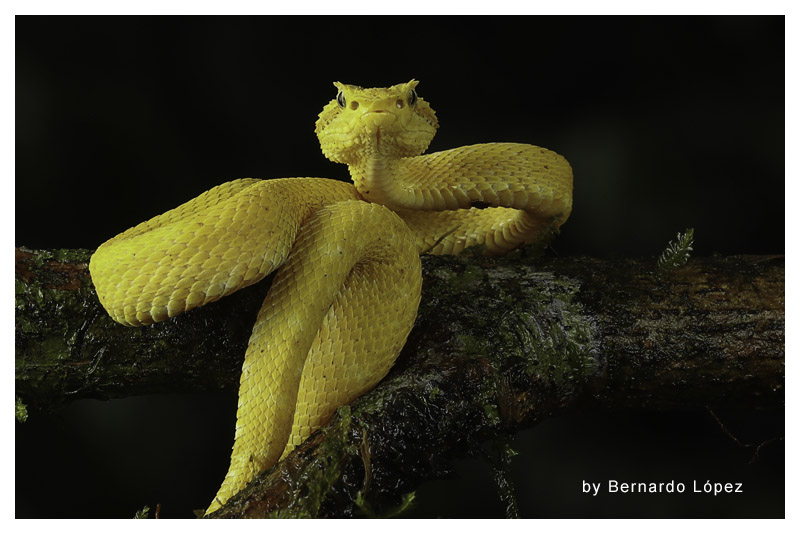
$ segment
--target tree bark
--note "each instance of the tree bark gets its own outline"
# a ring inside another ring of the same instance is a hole
[[[393,370],[377,388],[345,408],[283,462],[263,474],[217,513],[216,517],[345,517],[361,514],[386,514],[421,482],[446,472],[450,458],[489,439],[528,427],[550,415],[581,405],[662,410],[734,407],[781,409],[784,401],[784,256],[745,256],[697,259],[667,273],[658,273],[654,260],[536,259],[522,251],[497,259],[474,255],[423,257],[423,295],[417,322]],[[249,332],[270,281],[266,280],[218,302],[157,325],[133,329],[114,324],[99,305],[88,275],[89,250],[39,251],[16,250],[16,391],[26,404],[39,408],[83,397],[107,398],[147,393],[236,389]]]

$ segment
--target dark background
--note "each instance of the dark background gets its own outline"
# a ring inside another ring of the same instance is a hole
[[[784,253],[784,21],[783,17],[193,17],[16,17],[16,245],[37,248],[94,247],[126,228],[173,207],[222,182],[242,177],[322,176],[347,180],[347,170],[324,159],[312,130],[319,110],[335,96],[334,81],[375,87],[419,79],[418,93],[435,107],[441,127],[429,151],[488,141],[526,142],[556,150],[572,163],[575,179],[574,212],[553,247],[558,255],[656,256],[679,231],[695,227],[695,255]],[[524,517],[782,517],[784,513],[784,452],[782,440],[763,447],[759,459],[751,464],[752,451],[733,442],[706,411],[674,414],[628,413],[574,414],[553,419],[517,436],[513,475]],[[16,425],[16,517],[129,517],[145,504],[161,503],[165,517],[190,517],[192,508],[205,508],[226,472],[235,421],[235,396],[163,396],[106,401],[80,401],[52,414],[32,413],[28,423]],[[422,486],[412,515],[423,517],[501,517],[487,463],[473,457],[457,463],[454,478]],[[757,443],[783,434],[784,414],[737,411],[719,415],[742,442]],[[690,487],[684,495],[582,495],[581,482],[611,479],[639,482],[676,480]],[[715,497],[691,494],[691,481],[744,482],[745,494]]]

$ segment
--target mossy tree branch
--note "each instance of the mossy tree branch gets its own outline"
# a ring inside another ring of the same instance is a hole
[[[630,260],[609,261],[590,258],[536,259],[517,253],[498,260],[477,256],[423,258],[423,298],[417,323],[391,374],[374,390],[338,412],[334,419],[279,465],[264,474],[217,513],[220,517],[301,516],[347,516],[359,513],[366,502],[377,513],[394,508],[420,482],[444,472],[451,456],[484,440],[523,428],[576,404],[665,410],[702,407],[782,408],[784,396],[784,257],[703,258],[668,272],[659,272],[654,261]],[[99,306],[88,276],[87,263],[91,251],[33,251],[17,249],[16,355],[17,395],[34,410],[81,397],[112,397],[157,392],[235,389],[250,328],[269,284],[268,280],[208,306],[157,325],[132,330],[113,323]]]

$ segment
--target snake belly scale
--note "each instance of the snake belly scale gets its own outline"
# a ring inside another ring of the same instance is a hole
[[[251,284],[278,270],[256,319],[242,369],[234,444],[229,471],[206,513],[212,513],[247,485],[257,473],[272,466],[331,418],[335,410],[371,389],[386,375],[403,346],[416,317],[421,292],[420,253],[455,254],[473,245],[482,245],[486,254],[501,254],[552,233],[569,217],[572,205],[572,170],[565,159],[551,150],[519,143],[486,143],[423,155],[439,126],[431,106],[416,94],[417,80],[385,88],[367,88],[335,83],[338,93],[321,111],[315,130],[325,157],[348,166],[353,184],[323,178],[239,179],[216,187],[178,207],[129,229],[101,245],[90,260],[90,272],[100,301],[114,320],[129,327],[151,324],[214,301]]]

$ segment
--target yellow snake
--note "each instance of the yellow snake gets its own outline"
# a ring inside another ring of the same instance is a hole
[[[552,151],[527,144],[507,143],[479,144],[423,155],[439,126],[434,111],[415,91],[417,80],[384,88],[365,88],[337,83],[338,94],[320,113],[315,129],[325,157],[348,166],[354,184],[320,178],[240,179],[217,186],[186,203],[122,233],[100,246],[90,260],[90,271],[100,301],[114,320],[129,326],[151,324],[214,301],[258,281],[279,268],[255,323],[245,357],[241,378],[234,446],[229,471],[206,513],[213,512],[244,487],[260,471],[270,467],[330,419],[335,410],[372,388],[389,370],[407,338],[417,313],[421,288],[419,253],[455,254],[472,245],[483,245],[486,254],[501,254],[540,237],[542,233],[559,227],[569,216],[572,203],[572,170],[565,159]]]

